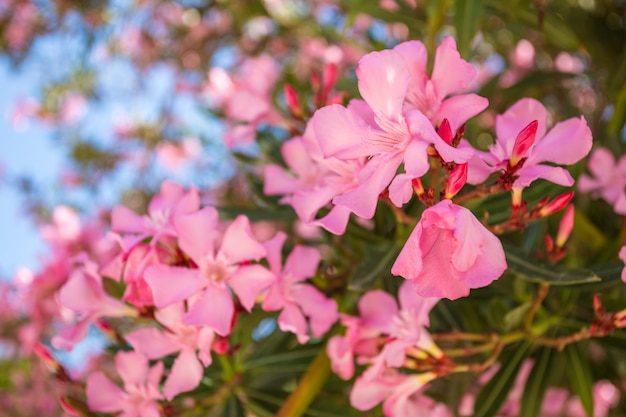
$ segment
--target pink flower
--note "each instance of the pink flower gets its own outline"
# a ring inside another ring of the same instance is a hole
[[[210,328],[185,325],[183,321],[185,310],[182,303],[177,303],[163,309],[157,310],[155,316],[159,323],[167,327],[168,331],[164,332],[154,327],[145,327],[134,330],[126,336],[126,340],[131,344],[136,351],[144,355],[149,359],[157,359],[178,352],[178,356],[174,362],[164,385],[164,393],[167,400],[171,400],[180,393],[192,390],[198,386],[204,373],[203,366],[207,367],[212,363],[211,348],[214,337],[214,332]]]
[[[473,156],[472,149],[457,149],[449,145],[438,135],[429,119],[418,109],[405,110],[407,98],[413,91],[417,82],[411,69],[413,63],[407,61],[404,55],[394,49],[367,54],[360,61],[357,70],[359,92],[365,101],[352,100],[347,108],[340,105],[331,105],[318,110],[311,121],[324,156],[346,160],[362,158],[368,158],[367,164],[359,174],[359,186],[334,198],[332,203],[345,206],[360,217],[373,218],[379,194],[386,189],[395,177],[399,166],[404,163],[405,173],[412,178],[422,177],[429,169],[427,148],[432,144],[444,161],[465,163]]]
[[[180,215],[194,212],[199,209],[199,198],[198,191],[194,186],[187,192],[179,185],[170,181],[166,181],[161,184],[161,191],[151,201],[148,208],[148,215],[139,216],[125,206],[118,206],[113,209],[111,215],[112,231],[124,233],[121,242],[124,252],[128,251],[136,244],[148,237],[152,237],[151,244],[155,244],[159,239],[166,236],[173,237],[177,235],[172,221]]]
[[[468,209],[455,205],[449,200],[444,200],[424,211],[420,220],[408,239],[392,268],[391,272],[412,281],[414,290],[423,297],[442,297],[453,299],[468,295],[470,289],[486,286],[501,275],[507,267],[504,252],[499,239],[485,228]]]
[[[547,112],[544,106],[537,100],[526,98],[517,102],[496,119],[496,127],[497,139],[495,144],[491,145],[489,152],[482,155],[482,162],[474,158],[470,163],[469,183],[477,184],[485,180],[490,173],[498,171],[508,172],[513,175],[512,190],[517,193],[537,179],[541,178],[563,186],[570,186],[575,182],[568,171],[563,168],[545,164],[545,162],[564,165],[574,164],[587,155],[591,148],[592,142],[591,132],[583,116],[579,118],[572,118],[556,124],[550,131],[546,133]]]
[[[282,310],[277,322],[281,330],[295,333],[300,343],[306,343],[310,337],[306,320],[308,317],[312,335],[318,337],[322,336],[338,318],[336,301],[327,298],[315,286],[302,282],[315,274],[320,258],[319,252],[313,248],[301,246],[296,246],[290,254],[282,267],[281,249],[286,239],[286,234],[279,232],[273,239],[265,243],[270,270],[275,275],[276,279],[269,288],[262,305],[263,309],[267,311]]]
[[[614,157],[610,151],[604,148],[596,148],[591,155],[588,161],[588,169],[594,177],[582,174],[578,180],[578,189],[583,192],[589,192],[602,198],[614,207],[615,212],[619,214],[626,214],[626,156],[622,156],[617,163]]]
[[[118,352],[115,358],[116,369],[123,382],[124,390],[115,385],[101,372],[95,372],[88,377],[86,386],[87,404],[90,410],[108,413],[123,412],[122,416],[129,417],[133,416],[140,417],[157,417],[161,415],[157,401],[163,399],[163,395],[159,391],[160,380],[163,373],[163,364],[159,363],[148,369],[148,359],[139,353],[133,352]]]
[[[252,235],[248,219],[243,216],[238,216],[221,237],[217,229],[218,215],[214,207],[206,207],[198,212],[178,217],[175,222],[180,247],[199,268],[195,269],[162,265],[152,266],[146,270],[145,279],[153,291],[155,305],[160,308],[185,300],[191,299],[191,306],[183,320],[185,324],[192,325],[206,326],[223,336],[229,335],[235,310],[230,290],[236,294],[244,308],[250,311],[258,294],[270,285],[275,276],[260,264],[249,264],[253,260],[259,260],[266,255],[266,250]]]

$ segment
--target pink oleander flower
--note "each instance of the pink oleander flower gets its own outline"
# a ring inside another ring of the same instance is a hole
[[[437,403],[433,400],[420,394],[429,382],[436,379],[437,375],[432,372],[428,372],[416,374],[402,374],[394,370],[390,370],[372,380],[361,377],[356,379],[350,395],[350,402],[352,406],[361,411],[369,410],[381,402],[383,403],[383,413],[385,417],[426,416],[451,417],[452,413],[442,404]]]
[[[394,178],[400,165],[404,163],[404,171],[410,178],[419,178],[429,170],[428,148],[432,144],[443,160],[450,162],[465,163],[474,155],[471,148],[457,149],[448,144],[438,135],[429,118],[421,110],[410,107],[411,99],[417,100],[420,96],[417,91],[423,81],[415,78],[424,75],[414,69],[418,67],[409,51],[418,44],[404,43],[399,49],[387,50],[367,54],[360,60],[357,72],[359,90],[364,100],[352,100],[348,106],[332,105],[318,110],[311,121],[324,156],[346,160],[362,158],[368,158],[368,162],[359,174],[359,185],[354,189],[333,198],[333,204],[345,206],[360,217],[373,218],[379,194],[387,188]],[[441,99],[454,90],[453,84],[442,84]],[[471,103],[461,99],[459,105],[464,104],[471,107]]]
[[[619,257],[625,264],[626,262],[626,245],[622,247],[619,253]],[[625,266],[621,274],[621,278],[624,283],[626,283],[626,266]]]
[[[537,179],[541,178],[554,183],[565,186],[573,186],[574,180],[568,171],[563,168],[546,164],[545,163],[568,165],[574,164],[588,154],[592,145],[592,135],[584,117],[568,119],[555,125],[550,131],[546,133],[547,112],[544,106],[536,99],[524,98],[512,105],[504,114],[496,118],[496,143],[491,145],[488,153],[482,153],[471,161],[467,181],[472,184],[478,184],[484,181],[490,173],[498,171],[507,172],[513,174],[512,191],[518,193]]]
[[[136,316],[136,311],[122,302],[106,294],[103,288],[101,277],[97,274],[95,265],[89,262],[84,266],[80,267],[73,272],[68,280],[60,290],[58,295],[60,304],[79,315],[78,322],[61,330],[52,340],[52,344],[55,348],[71,350],[75,344],[86,336],[89,326],[100,317],[113,317]]]
[[[87,379],[86,389],[87,403],[89,410],[108,413],[122,412],[121,417],[157,417],[161,415],[157,401],[162,400],[163,396],[160,392],[159,387],[164,367],[160,362],[151,368],[148,367],[148,358],[136,352],[118,352],[115,358],[116,369],[123,382],[124,390],[114,384],[100,371],[91,374]]]
[[[215,333],[207,327],[190,326],[183,323],[185,309],[182,303],[176,303],[155,312],[155,318],[161,324],[167,327],[167,331],[162,331],[154,327],[145,327],[137,329],[126,335],[126,339],[133,347],[135,351],[144,355],[149,359],[158,359],[174,353],[179,353],[165,382],[163,391],[166,399],[171,401],[177,394],[195,389],[199,384],[204,373],[204,368],[212,364],[211,349]]]
[[[148,215],[140,216],[124,206],[116,206],[111,213],[111,220],[112,230],[122,234],[120,241],[124,252],[128,252],[132,247],[146,238],[151,237],[151,244],[155,245],[162,237],[176,237],[176,232],[172,221],[179,216],[197,211],[200,205],[198,190],[192,186],[189,191],[185,192],[184,188],[177,184],[170,181],[166,181],[161,184],[161,191],[151,201],[148,208]]]
[[[282,248],[287,236],[279,232],[273,239],[265,243],[270,270],[275,276],[275,280],[269,288],[261,307],[266,311],[282,310],[277,320],[279,328],[284,331],[295,333],[300,343],[306,343],[309,339],[309,326],[314,337],[320,337],[329,330],[332,325],[338,318],[337,305],[335,301],[328,298],[314,286],[303,282],[315,274],[320,258],[319,252],[313,248],[302,246],[296,246],[287,258],[283,267],[281,252]]]
[[[454,299],[468,295],[470,288],[484,287],[502,275],[507,266],[502,245],[498,238],[485,228],[468,209],[454,204],[449,200],[443,200],[437,204],[426,209],[392,267],[391,273],[412,281],[414,290],[423,297],[442,297]]]
[[[239,215],[223,234],[218,232],[218,213],[214,207],[206,207],[198,212],[180,216],[174,220],[180,248],[198,265],[196,269],[158,265],[148,268],[145,273],[145,280],[151,288],[156,306],[162,308],[180,301],[189,300],[191,305],[183,320],[184,324],[206,326],[223,336],[230,334],[235,308],[231,293],[231,289],[246,310],[250,311],[258,294],[269,286],[274,279],[274,275],[264,267],[258,264],[250,264],[252,260],[258,261],[266,255],[266,249],[252,235],[248,218]]]
[[[264,191],[267,195],[285,195],[280,201],[284,204],[290,204],[294,209],[301,220],[308,224],[321,226],[335,234],[343,234],[349,219],[350,210],[343,206],[333,206],[329,213],[320,219],[315,219],[317,212],[331,202],[335,196],[345,193],[357,187],[359,174],[365,164],[365,158],[346,160],[330,157],[325,159],[315,138],[311,122],[309,123],[303,136],[294,138],[287,141],[281,146],[281,152],[292,173],[286,172],[284,168],[273,164],[266,166],[264,174],[265,178]]]
[[[626,214],[626,156],[622,156],[616,164],[615,158],[609,150],[599,147],[593,151],[588,161],[588,168],[593,177],[583,174],[578,178],[578,189],[582,192],[589,192],[602,198],[614,207],[615,212],[622,215]]]

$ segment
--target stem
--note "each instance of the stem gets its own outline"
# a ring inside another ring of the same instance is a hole
[[[458,205],[479,198],[502,191],[501,187],[497,183],[490,186],[484,187],[478,187],[473,190],[463,194],[453,199],[454,203]]]
[[[330,373],[330,360],[326,354],[325,349],[321,349],[316,357],[300,380],[296,388],[290,395],[276,415],[276,417],[298,417],[302,416],[321,388],[325,382]]]
[[[531,328],[532,322],[535,316],[543,301],[547,295],[549,288],[549,284],[542,282],[540,286],[536,296],[524,320],[523,327],[525,331],[529,332]]]

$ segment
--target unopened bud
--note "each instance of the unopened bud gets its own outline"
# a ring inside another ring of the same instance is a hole
[[[48,348],[44,345],[40,343],[36,343],[33,348],[33,350],[36,355],[46,366],[49,370],[55,373],[59,372],[61,366],[58,361],[54,358]]]
[[[219,354],[223,355],[227,353],[230,347],[230,344],[228,339],[223,337],[218,337],[220,338],[215,339],[212,345],[212,350]]]
[[[551,201],[540,209],[539,213],[541,217],[544,217],[554,213],[566,207],[573,197],[574,193],[573,191],[569,191],[556,197]]]
[[[544,241],[546,249],[547,252],[550,253],[554,250],[554,242],[550,235],[545,235]]]
[[[300,108],[300,101],[296,91],[290,84],[286,84],[284,87],[285,102],[289,111],[294,117],[299,118],[303,115]]]
[[[520,209],[522,205],[522,189],[513,189],[512,192],[512,207],[514,211]]]
[[[467,180],[468,168],[468,164],[458,164],[453,171],[449,175],[448,181],[445,192],[444,198],[450,199],[460,191],[465,184]]]
[[[439,127],[437,132],[440,137],[449,145],[452,145],[453,138],[454,138],[448,119],[444,118]]]
[[[534,143],[537,129],[538,127],[538,121],[536,120],[530,123],[519,133],[517,137],[512,151],[512,155],[509,161],[510,166],[513,167],[517,165]]]
[[[593,305],[594,313],[597,319],[600,320],[604,320],[606,315],[606,311],[601,301],[600,295],[596,293],[593,297]]]
[[[418,197],[423,195],[425,194],[425,190],[421,181],[420,178],[413,178],[411,182],[413,189],[418,196]]]
[[[568,239],[573,229],[574,225],[574,206],[570,205],[567,209],[560,222],[560,223],[556,239],[556,247],[563,247]]]
[[[335,63],[328,63],[324,70],[323,77],[323,98],[326,99],[330,93],[334,86],[337,78],[337,67]]]

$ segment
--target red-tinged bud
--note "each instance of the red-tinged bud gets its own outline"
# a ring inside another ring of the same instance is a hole
[[[567,209],[560,222],[559,228],[556,239],[556,245],[560,248],[564,246],[570,235],[573,229],[574,225],[574,206],[570,205]]]
[[[323,79],[323,94],[324,98],[328,97],[336,82],[338,73],[336,64],[330,63],[324,68]]]
[[[77,408],[73,405],[76,401],[76,400],[69,397],[59,397],[59,402],[64,412],[69,415],[72,416],[80,417],[82,415],[81,414]]]
[[[342,91],[334,94],[330,96],[327,100],[327,105],[338,104],[342,105],[347,95],[347,91]]]
[[[534,143],[538,126],[538,122],[539,121],[535,120],[528,125],[520,132],[516,138],[511,157],[509,163],[511,167],[516,166],[520,161],[526,155],[527,151],[531,148]]]
[[[40,343],[36,343],[33,348],[34,352],[37,356],[46,366],[51,372],[57,373],[61,369],[61,365],[58,362],[52,355],[48,348],[44,345]]]
[[[556,197],[551,201],[540,209],[539,214],[542,217],[544,217],[554,213],[566,207],[573,197],[574,193],[573,191],[569,191]]]
[[[601,301],[600,295],[596,293],[593,297],[593,305],[594,313],[597,319],[600,320],[604,320],[606,316],[606,311]]]
[[[455,168],[450,174],[446,188],[444,198],[450,199],[460,191],[465,184],[467,180],[468,168],[468,164],[458,164]]]
[[[522,205],[522,189],[513,189],[512,192],[512,207],[514,211],[519,210]]]
[[[440,137],[449,145],[452,145],[452,143],[454,136],[451,130],[451,127],[448,120],[444,118],[439,127],[437,132]]]
[[[320,89],[321,85],[320,74],[314,71],[311,75],[311,81],[312,91],[317,93]]]
[[[550,253],[554,250],[554,242],[552,238],[548,235],[546,235],[544,239],[544,241],[546,249],[547,252]]]
[[[294,117],[299,118],[303,115],[300,108],[300,101],[296,91],[290,84],[286,84],[284,88],[284,92],[286,104],[289,111]]]
[[[418,196],[418,197],[423,195],[425,194],[425,190],[421,181],[420,178],[415,178],[413,179],[412,180],[412,185],[413,189]]]
[[[215,339],[212,345],[212,350],[219,354],[223,355],[227,353],[230,347],[229,340],[223,337],[217,337],[219,338]]]
[[[614,314],[612,317],[613,318],[612,323],[615,328],[622,328],[626,327],[626,310],[622,310]]]

